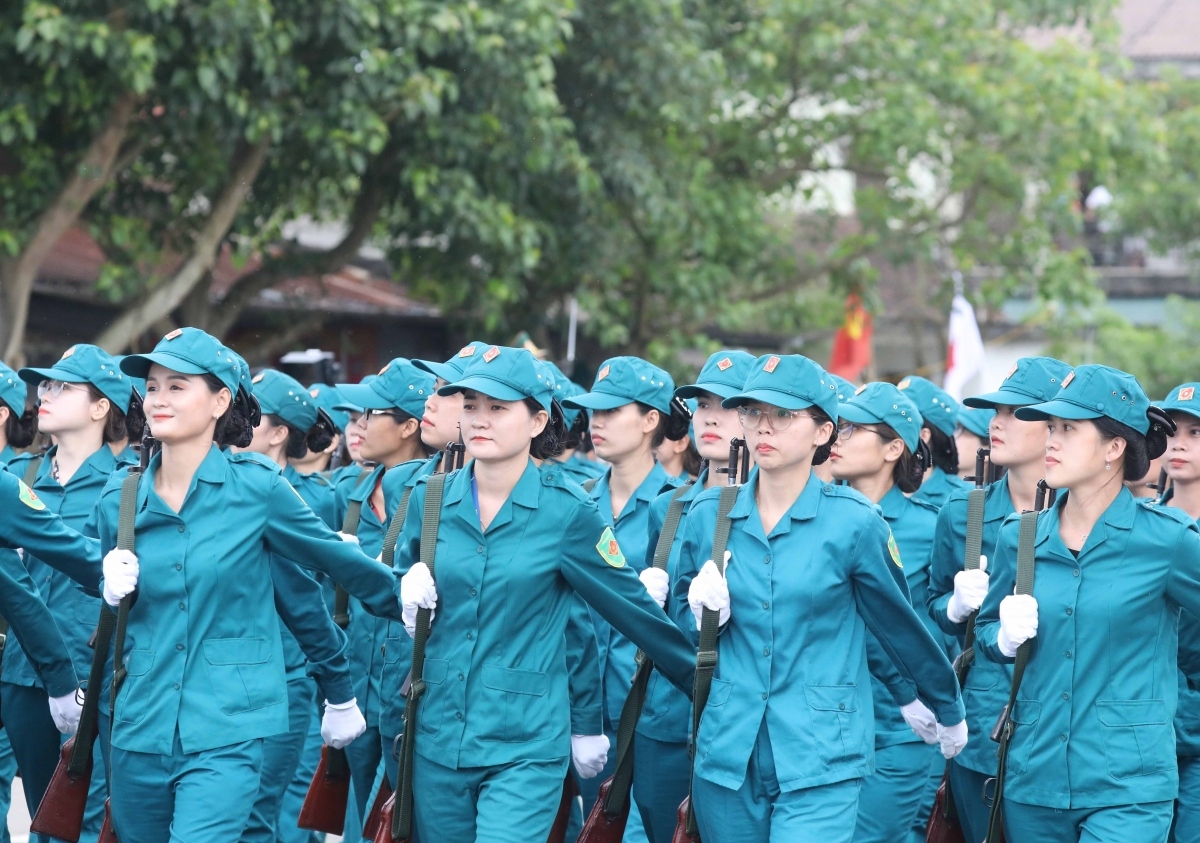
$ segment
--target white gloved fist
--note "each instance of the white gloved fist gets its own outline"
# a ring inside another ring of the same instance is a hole
[[[702,567],[690,585],[688,597],[689,604],[695,618],[697,629],[701,627],[704,608],[719,612],[719,625],[724,626],[730,618],[730,598],[726,579],[718,569],[713,561],[709,560]],[[727,570],[731,559],[731,552],[726,550],[724,559]]]
[[[948,602],[947,614],[952,623],[963,623],[971,613],[978,610],[987,594],[989,583],[989,577],[986,572],[987,558],[981,555],[979,569],[971,571],[962,571],[956,574],[954,580],[954,590]]]
[[[82,709],[82,705],[78,698],[78,691],[73,691],[67,695],[49,698],[49,707],[54,724],[62,735],[73,735],[78,729]]]
[[[658,568],[650,567],[642,571],[638,576],[652,599],[658,604],[660,608],[664,608],[669,591],[669,578],[666,571]]]
[[[999,607],[1000,628],[997,643],[1002,653],[1008,657],[1015,657],[1018,647],[1026,641],[1035,637],[1038,629],[1038,603],[1032,595],[1011,595],[1002,600]]]
[[[338,531],[337,535],[341,538],[342,541],[350,542],[356,544],[360,544],[360,540],[357,536],[352,534]]]
[[[580,778],[585,779],[591,779],[600,774],[606,765],[608,752],[610,745],[609,739],[604,735],[589,736],[579,735],[571,735],[571,749],[573,762]]]
[[[937,735],[942,755],[948,760],[958,755],[966,745],[968,741],[968,724],[963,720],[957,724],[947,727],[938,725]]]
[[[129,595],[136,589],[140,571],[138,559],[130,550],[115,549],[108,552],[104,558],[102,567],[104,579],[103,590],[103,599],[111,606],[117,606],[123,598]]]
[[[410,636],[415,636],[415,626],[418,609],[426,608],[431,610],[431,621],[433,617],[438,597],[435,584],[429,569],[424,563],[417,563],[401,578],[400,589],[403,622],[406,630]]]
[[[901,712],[906,722],[914,732],[919,737],[926,743],[932,745],[938,743],[939,739],[938,727],[935,715],[918,699],[901,707]]]
[[[356,698],[340,704],[330,704],[327,699],[321,725],[321,734],[323,742],[334,749],[343,749],[366,731],[367,724],[363,715],[357,705]]]

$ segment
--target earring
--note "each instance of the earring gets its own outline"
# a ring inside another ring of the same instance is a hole
[[[1111,470],[1111,464],[1106,462],[1106,466],[1105,467],[1106,471],[1109,470]]]

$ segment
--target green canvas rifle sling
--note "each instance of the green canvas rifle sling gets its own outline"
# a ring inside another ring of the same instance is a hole
[[[339,584],[335,584],[335,603],[333,617],[335,624],[344,630],[349,626],[349,593]],[[343,521],[341,533],[356,536],[360,525],[363,501],[350,500]],[[358,487],[373,469],[363,468],[353,486]]]

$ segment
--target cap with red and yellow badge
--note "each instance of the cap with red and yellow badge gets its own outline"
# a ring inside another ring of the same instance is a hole
[[[1018,360],[1009,371],[998,390],[966,398],[962,401],[967,407],[987,409],[994,409],[999,405],[1017,407],[1046,401],[1054,396],[1071,370],[1069,365],[1057,359],[1046,357],[1025,357]]]
[[[396,358],[389,362],[374,379],[357,384],[337,384],[337,388],[346,403],[367,410],[378,410],[399,409],[419,420],[424,413],[425,402],[433,392],[434,378],[427,372],[415,366],[413,362],[405,358]]]
[[[469,391],[476,392],[501,401],[520,401],[532,397],[543,409],[550,410],[555,390],[555,378],[527,349],[496,346],[490,346],[484,351],[474,356],[474,362],[468,365],[457,380],[438,389],[439,396]]]
[[[493,346],[481,341],[473,341],[461,349],[447,361],[443,363],[423,360],[413,360],[412,362],[416,367],[441,379],[447,383],[451,383],[461,377],[466,368],[480,355]]]
[[[316,402],[302,384],[286,374],[272,369],[266,369],[252,377],[253,393],[258,400],[263,414],[277,416],[293,428],[302,431],[308,431],[317,421],[319,408]]]
[[[711,355],[700,372],[695,383],[678,387],[675,391],[675,396],[684,399],[698,398],[702,393],[709,393],[723,400],[741,391],[755,362],[754,356],[742,350],[722,350]]]
[[[836,424],[839,412],[837,385],[820,365],[801,355],[763,355],[756,360],[741,392],[723,401],[722,406],[733,409],[755,401],[790,410],[801,410],[816,405]]]
[[[944,390],[926,378],[913,375],[904,378],[896,385],[916,406],[925,422],[952,438],[956,432],[959,403]]]
[[[1189,382],[1176,387],[1171,391],[1161,406],[1164,411],[1170,412],[1174,411],[1186,413],[1200,419],[1200,382]]]
[[[612,410],[634,402],[646,405],[665,414],[671,414],[671,404],[675,389],[674,381],[666,371],[640,358],[631,356],[613,357],[604,362],[600,368],[590,391],[564,400],[564,406],[576,409],[599,410]]]
[[[0,361],[0,400],[10,411],[19,416],[24,413],[28,390],[25,383],[16,372]]]
[[[175,372],[188,375],[212,374],[235,395],[240,385],[249,395],[248,370],[244,371],[237,355],[208,333],[196,328],[187,327],[173,330],[162,339],[149,354],[129,355],[121,360],[120,368],[124,373],[139,378],[146,378],[152,365],[156,364]]]
[[[1088,420],[1103,416],[1126,425],[1143,434],[1149,431],[1152,422],[1147,414],[1151,406],[1144,391],[1133,375],[1107,366],[1088,364],[1078,367],[1064,379],[1060,388],[1053,398],[1046,402],[1019,408],[1014,412],[1017,418],[1026,421],[1043,421],[1053,417],[1074,420]]]
[[[344,398],[334,386],[322,383],[313,383],[308,386],[309,394],[319,408],[324,411],[338,430],[344,430],[350,421],[349,413],[338,406],[344,403]]]
[[[841,420],[855,424],[886,424],[897,433],[911,452],[917,452],[923,420],[915,404],[894,385],[883,382],[873,382],[861,386],[848,400],[839,402],[839,413]]]
[[[106,397],[123,413],[128,413],[134,388],[133,378],[120,370],[118,361],[99,347],[88,344],[77,344],[67,349],[59,361],[49,368],[22,368],[18,374],[22,380],[33,387],[45,380],[53,380],[76,384],[90,383]]]

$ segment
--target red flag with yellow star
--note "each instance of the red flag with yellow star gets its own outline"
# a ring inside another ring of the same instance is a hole
[[[872,347],[873,325],[872,317],[863,306],[859,295],[851,293],[847,296],[845,307],[845,318],[843,324],[835,334],[828,371],[852,381],[857,381],[872,360]]]

